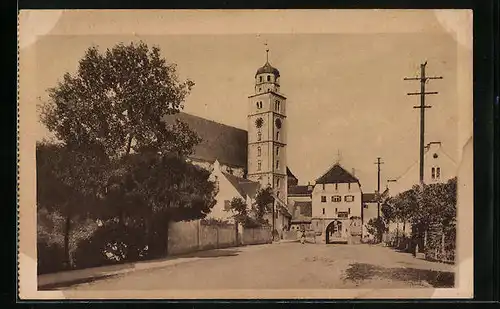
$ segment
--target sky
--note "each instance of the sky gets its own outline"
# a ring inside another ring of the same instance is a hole
[[[257,69],[264,64],[266,59],[264,42],[268,42],[270,63],[281,71],[281,90],[287,98],[288,146],[288,166],[303,184],[318,178],[341,156],[341,164],[349,171],[354,169],[364,192],[373,191],[377,185],[377,167],[374,163],[377,157],[382,157],[382,184],[401,175],[419,159],[419,111],[412,106],[419,104],[419,97],[405,94],[420,91],[418,82],[403,81],[403,77],[417,77],[421,61],[428,61],[427,74],[444,76],[442,80],[429,81],[427,91],[438,91],[439,95],[427,96],[427,103],[433,107],[426,110],[426,142],[441,141],[445,152],[456,161],[459,154],[458,127],[457,50],[461,47],[433,14],[400,16],[373,14],[356,15],[354,19],[340,13],[333,13],[331,21],[312,31],[294,31],[300,25],[299,18],[292,28],[272,28],[274,23],[288,23],[287,16],[276,14],[274,19],[256,18],[253,14],[242,16],[239,20],[241,24],[259,23],[254,27],[250,26],[239,32],[227,24],[225,30],[211,31],[186,31],[186,24],[198,29],[214,27],[217,18],[196,18],[191,14],[175,17],[154,12],[131,15],[64,12],[49,30],[24,46],[22,53],[31,60],[33,67],[30,71],[36,86],[24,90],[27,98],[35,105],[47,99],[46,89],[55,86],[65,72],[74,72],[80,59],[88,47],[95,44],[102,50],[121,42],[128,43],[141,40],[150,45],[159,46],[162,54],[168,61],[176,64],[181,79],[189,78],[196,84],[185,103],[185,112],[247,130],[248,96],[253,94],[254,76]],[[391,18],[399,18],[400,27],[423,27],[429,31],[404,32],[381,30],[377,32],[377,25],[391,22]],[[358,22],[374,27],[374,31],[339,31],[336,25],[350,25]],[[48,136],[48,131],[39,123],[34,133],[37,140]],[[266,33],[265,28],[275,29],[274,33]],[[168,30],[161,33],[163,23]],[[148,26],[146,32],[141,22]],[[77,31],[84,26],[87,31]]]

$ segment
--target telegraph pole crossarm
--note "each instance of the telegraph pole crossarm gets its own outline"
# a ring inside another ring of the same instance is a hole
[[[420,185],[422,185],[424,181],[424,149],[425,137],[424,139],[425,131],[425,109],[432,107],[425,104],[425,96],[438,94],[438,91],[432,91],[426,92],[425,87],[427,82],[430,80],[444,79],[442,76],[426,76],[426,70],[427,61],[420,65],[420,77],[405,77],[404,80],[409,81],[420,81],[420,92],[415,92],[407,93],[407,95],[420,95],[420,105],[412,107],[415,109],[420,109],[420,171],[420,175],[419,179],[420,181]]]

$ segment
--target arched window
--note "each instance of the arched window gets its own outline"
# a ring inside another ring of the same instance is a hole
[[[261,169],[261,163],[260,159],[257,163],[257,170],[260,171]]]
[[[436,177],[435,173],[435,169],[433,166],[431,170],[431,175],[432,179],[435,179],[435,175]]]
[[[257,109],[258,109],[262,108],[260,106],[260,102],[256,102]]]
[[[278,188],[280,184],[280,180],[278,177],[276,181],[276,185]]]
[[[259,82],[262,82],[263,81],[262,76],[259,76]]]
[[[262,135],[260,131],[257,133],[257,140],[260,141],[261,141]]]
[[[261,156],[261,147],[259,147],[261,146],[257,147],[257,156]]]
[[[281,101],[277,100],[275,102],[275,110],[278,111],[280,110],[280,102]]]
[[[278,130],[276,133],[276,140],[279,140],[280,133]]]
[[[267,75],[267,81],[270,81],[271,79],[270,75]]]
[[[276,160],[276,169],[279,169],[279,160]]]
[[[436,178],[439,179],[440,179],[440,167],[437,167],[436,172]]]

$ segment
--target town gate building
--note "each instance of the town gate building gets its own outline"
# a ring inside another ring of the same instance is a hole
[[[361,242],[362,224],[361,220],[362,210],[362,195],[361,186],[358,179],[348,172],[338,163],[337,163],[318,179],[317,179],[312,192],[312,217],[311,221],[312,227],[322,242],[327,243],[347,243],[352,244]]]

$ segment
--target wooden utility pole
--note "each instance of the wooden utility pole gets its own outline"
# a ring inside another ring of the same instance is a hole
[[[380,190],[380,182],[381,178],[380,171],[381,173],[380,165],[385,163],[383,162],[381,162],[381,157],[378,157],[376,162],[373,164],[377,164],[377,219],[380,219],[380,195],[381,197]]]
[[[415,109],[420,109],[420,160],[419,158],[420,166],[420,171],[419,180],[421,187],[424,182],[424,162],[425,124],[425,108],[431,108],[431,106],[425,104],[425,95],[438,94],[438,92],[425,92],[425,87],[428,80],[439,79],[444,78],[440,76],[434,76],[430,77],[426,76],[426,69],[427,61],[420,65],[420,77],[405,77],[404,80],[416,80],[420,81],[420,92],[407,93],[407,95],[420,95],[420,106],[414,106]]]

